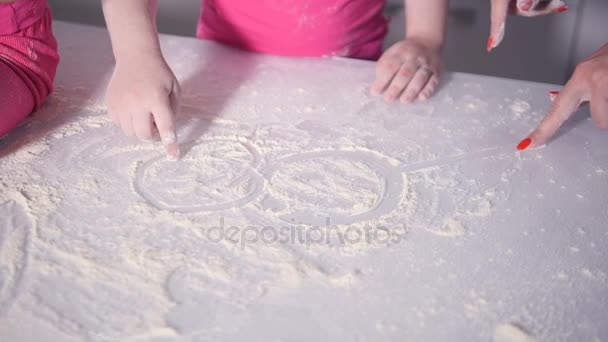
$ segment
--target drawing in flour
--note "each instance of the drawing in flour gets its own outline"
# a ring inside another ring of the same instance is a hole
[[[271,196],[286,203],[285,209],[278,213],[281,219],[287,222],[293,221],[304,224],[321,226],[327,224],[326,219],[331,219],[331,224],[346,225],[370,220],[394,210],[399,204],[404,184],[404,178],[398,169],[374,154],[363,151],[330,151],[308,152],[292,155],[264,168],[261,172],[268,181],[268,189]]]
[[[156,156],[138,165],[133,186],[138,195],[156,208],[179,213],[215,212],[235,208],[243,208],[251,204],[262,211],[262,216],[293,224],[312,226],[344,226],[377,221],[391,216],[392,223],[420,227],[438,236],[453,237],[465,234],[466,228],[463,220],[490,215],[493,197],[458,188],[466,180],[456,181],[461,174],[453,171],[452,164],[482,155],[487,156],[502,153],[504,149],[498,148],[407,166],[395,163],[392,159],[377,152],[358,148],[306,151],[303,146],[271,158],[260,153],[255,140],[221,136],[193,142],[190,152],[178,163],[169,162],[162,156]],[[474,204],[471,199],[481,196],[488,199],[481,198]],[[289,140],[282,145],[289,146]],[[446,201],[454,203],[445,206]]]
[[[260,161],[260,155],[251,144],[235,140],[221,139],[214,139],[207,141],[203,141],[193,146],[190,152],[177,163],[168,161],[162,156],[155,157],[139,166],[134,184],[135,190],[146,200],[157,208],[179,212],[217,211],[242,206],[257,197],[261,191],[263,180],[252,170]]]

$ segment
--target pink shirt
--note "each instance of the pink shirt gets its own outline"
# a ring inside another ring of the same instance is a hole
[[[0,35],[6,35],[15,33],[34,24],[44,16],[47,11],[47,0],[21,0],[13,3],[4,3],[0,4]]]
[[[385,0],[204,0],[197,31],[198,38],[213,40],[251,51],[276,55],[317,57],[326,56],[340,56],[367,59],[376,59],[380,56],[383,41],[387,31],[387,21],[383,15]]]

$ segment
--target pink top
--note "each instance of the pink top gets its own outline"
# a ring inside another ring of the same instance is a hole
[[[380,56],[383,41],[387,31],[387,21],[383,15],[385,0],[204,0],[197,31],[198,38],[213,40],[251,51],[278,55],[318,57],[325,56],[339,56],[366,59],[376,59]]]
[[[47,0],[21,0],[11,3],[6,3],[0,4],[0,35],[6,35],[15,33],[34,24],[44,16],[47,10]]]

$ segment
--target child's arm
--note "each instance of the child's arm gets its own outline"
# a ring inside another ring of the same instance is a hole
[[[108,29],[110,33],[116,66],[106,94],[108,108],[115,122],[119,124],[127,135],[134,135],[143,140],[153,140],[157,129],[163,142],[166,146],[169,157],[176,159],[179,154],[174,125],[174,118],[179,106],[179,84],[163,57],[160,48],[156,23],[157,0],[103,0],[102,3]]]
[[[424,100],[431,96],[439,82],[442,65],[441,60],[441,52],[444,42],[448,4],[448,0],[404,0],[406,11],[406,35],[405,40],[398,42],[386,51],[379,60],[376,69],[376,79],[372,87],[372,94],[377,95],[384,93],[386,101],[393,101],[399,98],[404,103],[409,103],[415,100]]]

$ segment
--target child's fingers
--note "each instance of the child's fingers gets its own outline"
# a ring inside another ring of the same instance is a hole
[[[371,95],[376,96],[382,94],[389,85],[401,66],[401,63],[393,58],[381,58],[378,62],[376,66],[376,78],[372,86],[371,91]]]
[[[596,88],[592,95],[590,103],[590,108],[592,117],[595,124],[598,128],[604,129],[608,129],[608,96],[605,92],[606,89]]]
[[[529,145],[534,147],[543,145],[553,136],[562,125],[578,108],[582,101],[579,89],[571,82],[569,82],[555,99],[550,110],[534,132],[526,139],[524,139],[518,148],[519,150],[525,149]]]
[[[123,131],[127,136],[131,137],[135,135],[134,132],[131,115],[119,115],[120,125]]]
[[[154,140],[156,127],[154,125],[154,120],[151,113],[146,113],[141,115],[133,116],[133,127],[135,135],[137,138],[143,141],[150,141]]]
[[[439,75],[437,74],[433,74],[422,90],[420,92],[418,96],[419,101],[420,100],[426,100],[431,97],[431,96],[435,91],[439,83]]]
[[[413,64],[407,63],[403,64],[395,75],[387,89],[385,95],[385,101],[391,102],[397,99],[401,94],[410,82],[416,73],[417,69]]]
[[[111,118],[114,123],[120,126],[121,124],[120,118],[117,113],[116,111],[108,109]]]
[[[512,0],[491,0],[491,29],[490,36],[488,40],[487,48],[488,52],[499,45],[504,37],[505,25],[509,9],[510,1]]]
[[[162,143],[166,146],[167,154],[168,158],[175,160],[179,159],[179,150],[176,133],[175,132],[174,120],[175,114],[169,103],[169,98],[166,98],[160,103],[154,111],[153,116],[161,138]]]
[[[406,88],[403,92],[400,99],[403,104],[408,104],[414,101],[422,90],[426,85],[431,78],[433,74],[431,70],[424,66],[421,66],[416,72],[416,73],[409,83]]]

